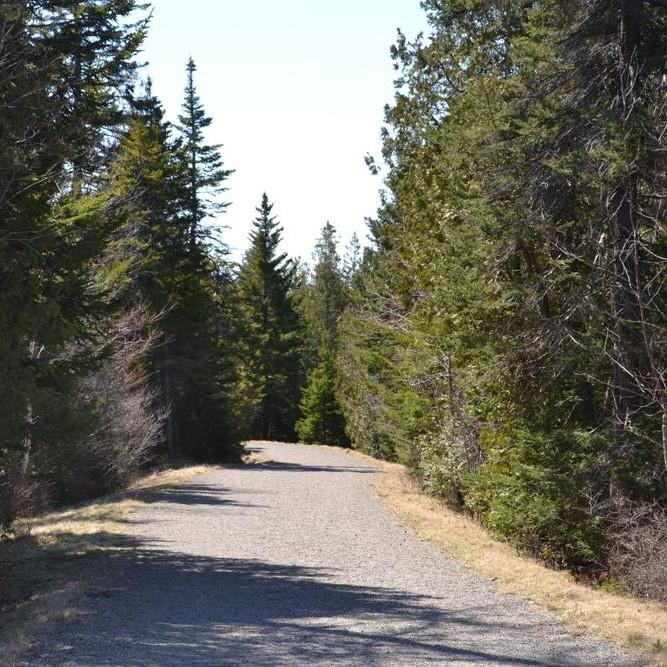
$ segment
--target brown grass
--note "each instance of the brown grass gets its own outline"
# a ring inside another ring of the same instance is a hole
[[[510,546],[496,540],[475,521],[451,509],[436,499],[424,494],[404,466],[378,461],[360,453],[347,450],[350,455],[373,463],[379,469],[374,478],[374,488],[377,495],[390,510],[404,523],[412,527],[420,538],[428,540],[478,574],[495,582],[501,592],[531,600],[559,616],[575,634],[587,634],[605,638],[640,656],[653,665],[667,665],[667,607],[658,603],[634,599],[602,591],[577,582],[568,573],[551,570],[531,558],[520,555]]]
[[[165,471],[142,478],[126,491],[64,511],[51,513],[32,520],[18,523],[17,538],[0,544],[0,665],[15,665],[34,644],[38,635],[55,622],[75,616],[79,613],[79,602],[87,584],[101,564],[100,559],[111,551],[122,548],[123,526],[130,514],[163,491],[199,475],[214,471],[214,467],[198,466]]]

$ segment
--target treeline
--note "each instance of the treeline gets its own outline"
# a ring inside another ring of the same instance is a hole
[[[6,530],[14,518],[47,503],[69,502],[123,487],[147,466],[173,460],[222,461],[240,458],[242,438],[296,439],[345,442],[340,413],[334,398],[332,378],[337,324],[347,289],[331,226],[325,227],[314,276],[280,252],[281,229],[266,195],[260,205],[249,248],[239,268],[231,262],[215,219],[226,209],[226,183],[232,172],[223,163],[220,146],[206,144],[205,135],[210,122],[196,91],[194,62],[187,63],[182,108],[176,124],[169,123],[148,79],[141,81],[140,51],[148,26],[146,7],[132,0],[20,0],[0,5],[0,491],[0,521]]]
[[[402,34],[392,52],[398,75],[395,103],[387,109],[384,139],[387,190],[383,206],[370,228],[375,247],[366,255],[341,329],[339,394],[354,445],[370,453],[406,463],[421,474],[427,489],[472,512],[493,532],[555,566],[596,574],[639,594],[667,598],[664,564],[667,554],[667,218],[667,8],[661,3],[626,0],[542,0],[538,1],[425,0],[430,34],[409,42]]]

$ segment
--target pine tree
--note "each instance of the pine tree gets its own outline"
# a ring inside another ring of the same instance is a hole
[[[177,448],[174,408],[173,372],[170,351],[173,342],[168,336],[165,314],[173,308],[175,282],[183,272],[186,260],[186,237],[179,228],[174,202],[178,189],[180,171],[174,160],[174,146],[170,136],[171,132],[160,103],[152,94],[149,80],[145,95],[135,101],[135,112],[120,143],[110,171],[110,198],[109,214],[114,230],[97,278],[113,293],[116,308],[123,313],[140,306],[159,316],[160,346],[153,351],[150,362],[157,385],[157,394],[166,411],[164,440],[169,456],[175,456]]]
[[[176,355],[174,365],[190,378],[188,393],[195,402],[183,407],[184,420],[193,419],[188,427],[180,430],[190,434],[191,450],[213,452],[217,441],[224,447],[224,443],[234,438],[235,431],[227,414],[232,381],[231,346],[231,314],[229,270],[226,247],[218,234],[214,244],[209,242],[212,236],[209,219],[225,211],[229,204],[219,199],[227,190],[224,184],[234,171],[224,168],[219,145],[205,144],[205,132],[212,122],[212,118],[207,116],[197,92],[194,79],[196,66],[191,57],[187,64],[187,80],[178,129],[180,134],[176,153],[181,171],[181,188],[177,199],[181,224],[189,245],[190,275],[198,279],[199,294],[189,305],[177,326],[178,334],[174,333],[174,344],[167,347],[166,356]]]
[[[361,266],[362,254],[362,250],[360,241],[356,232],[353,233],[347,246],[343,261],[343,268],[342,272],[345,279],[348,283],[352,283],[354,280]]]
[[[222,211],[230,204],[219,202],[219,196],[228,190],[223,184],[234,172],[224,168],[220,152],[221,145],[206,145],[204,132],[212,124],[212,118],[207,116],[197,92],[194,80],[196,65],[191,57],[187,64],[187,80],[182,108],[182,113],[179,117],[179,127],[182,137],[182,145],[179,150],[184,166],[183,203],[185,223],[189,230],[191,248],[195,247],[198,238],[205,236],[199,223],[206,218]]]
[[[239,269],[237,285],[239,341],[237,355],[238,402],[242,420],[249,435],[256,438],[286,440],[293,439],[301,377],[301,348],[299,319],[293,301],[295,270],[293,262],[279,248],[283,231],[272,212],[273,206],[264,193],[250,237],[251,245]]]
[[[341,262],[337,248],[336,230],[331,224],[327,222],[316,245],[314,257],[315,261],[313,272],[312,287],[307,297],[308,305],[306,312],[315,347],[325,349],[330,352],[335,350],[336,345],[338,322],[346,303],[346,287],[341,268]]]
[[[469,2],[465,0],[424,1],[432,32],[410,43],[401,35],[393,53],[400,74],[395,103],[388,109],[384,148],[389,193],[370,229],[374,247],[366,253],[343,323],[338,366],[341,404],[355,445],[390,458],[395,457],[422,471],[428,488],[473,509],[494,531],[554,563],[586,568],[603,557],[608,546],[604,528],[615,520],[610,508],[619,502],[637,503],[639,498],[664,499],[663,455],[665,337],[663,283],[665,242],[661,200],[664,196],[664,97],[665,9],[654,3],[629,1]]]

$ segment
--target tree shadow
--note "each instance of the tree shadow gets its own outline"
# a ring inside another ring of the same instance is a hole
[[[248,463],[238,467],[244,470],[257,471],[307,472],[351,473],[354,474],[360,473],[367,474],[376,472],[375,468],[368,466],[369,467],[338,465],[308,465],[267,460],[267,461]]]
[[[531,651],[523,645],[533,629],[526,623],[505,623],[494,617],[494,607],[443,609],[436,597],[408,593],[399,589],[337,583],[335,571],[243,559],[214,558],[166,551],[157,544],[126,537],[123,547],[107,556],[113,562],[108,579],[87,593],[87,614],[59,628],[46,642],[47,649],[34,656],[27,664],[164,665],[188,665],[367,664],[402,662],[413,664],[449,664],[461,661],[471,664],[552,665],[583,665],[581,657],[554,650],[546,660],[526,657]]]
[[[184,484],[183,486],[153,491],[141,491],[134,496],[142,502],[149,504],[156,503],[171,503],[190,506],[196,505],[242,507],[260,507],[251,503],[243,503],[225,496],[231,492],[218,485],[196,484]],[[238,491],[234,491],[234,495],[238,495]]]

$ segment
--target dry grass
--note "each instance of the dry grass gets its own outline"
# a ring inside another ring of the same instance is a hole
[[[122,548],[123,525],[132,512],[159,496],[160,492],[216,469],[207,465],[164,471],[141,479],[124,492],[64,511],[47,514],[30,521],[18,522],[17,538],[0,544],[0,665],[14,665],[34,644],[37,634],[53,623],[79,614],[78,603],[87,583],[100,565],[99,558],[110,551]]]
[[[392,512],[404,523],[412,527],[420,538],[428,540],[480,575],[494,581],[502,592],[528,599],[555,613],[577,634],[587,634],[603,637],[642,657],[650,664],[667,666],[667,607],[658,603],[633,599],[592,588],[576,581],[568,573],[551,570],[532,559],[520,555],[511,547],[494,539],[478,523],[450,509],[436,499],[423,494],[404,466],[375,460],[357,452],[349,452],[351,456],[371,462],[379,468],[374,480],[375,492]]]

